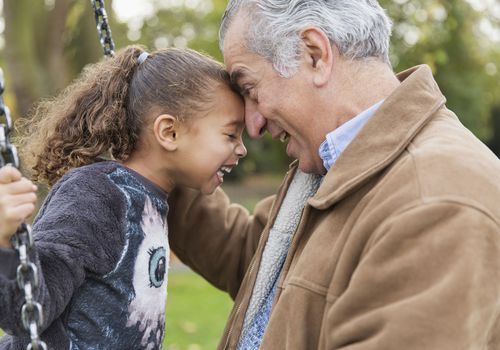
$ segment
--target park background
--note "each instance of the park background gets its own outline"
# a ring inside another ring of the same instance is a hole
[[[395,23],[391,42],[391,61],[396,72],[424,62],[430,66],[440,87],[447,99],[447,104],[470,130],[500,156],[500,2],[496,0],[379,0]],[[0,0],[0,65],[3,69],[6,86],[4,97],[14,119],[29,118],[30,111],[39,99],[51,97],[70,83],[86,65],[102,59],[102,49],[99,44],[92,8],[89,0]],[[217,41],[218,25],[228,0],[105,0],[114,42],[118,49],[130,44],[143,44],[150,50],[168,47],[190,47],[222,60]],[[165,350],[191,350],[214,349],[221,334],[232,303],[225,294],[215,289],[180,263],[173,261],[169,276]],[[275,191],[290,160],[285,153],[282,145],[266,136],[263,140],[255,142],[245,138],[249,154],[223,186],[231,198],[252,210],[257,200]],[[41,189],[40,200],[47,190]]]

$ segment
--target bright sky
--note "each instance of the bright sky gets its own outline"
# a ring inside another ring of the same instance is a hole
[[[212,6],[212,0],[155,0],[157,1],[149,0],[133,0],[135,1],[127,0],[113,0],[113,7],[118,17],[124,21],[128,21],[132,19],[141,19],[153,15],[155,10],[155,5],[161,8],[177,7],[184,6],[190,8],[195,8],[201,11],[210,11]]]
[[[154,12],[154,7],[151,0],[132,1],[128,0],[113,0],[113,7],[115,11],[117,16],[122,20],[127,21],[135,17],[146,17],[152,15]]]

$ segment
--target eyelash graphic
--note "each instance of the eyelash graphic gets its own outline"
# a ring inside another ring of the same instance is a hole
[[[166,272],[167,267],[166,266],[166,249],[162,247],[156,248],[153,247],[148,250],[149,257],[150,255],[149,262],[149,282],[150,280],[149,287],[152,288],[159,288],[162,286]]]
[[[128,307],[127,327],[138,327],[142,334],[141,344],[143,349],[159,349],[162,341],[162,332],[157,331],[165,326],[164,318],[165,306],[167,298],[167,291],[169,256],[168,228],[162,214],[149,197],[146,197],[142,216],[141,228],[143,235],[143,239],[137,248],[137,253],[134,264],[133,283],[133,297]]]

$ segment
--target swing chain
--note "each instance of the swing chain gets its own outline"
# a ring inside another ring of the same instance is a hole
[[[31,261],[28,254],[34,247],[34,242],[30,226],[23,222],[12,239],[12,244],[19,254],[20,264],[17,269],[17,279],[18,287],[24,292],[25,302],[21,310],[21,317],[24,327],[30,334],[31,341],[27,348],[29,350],[46,350],[48,346],[39,338],[39,329],[43,321],[43,312],[41,304],[34,299],[34,293],[38,287],[38,273],[36,265]],[[11,144],[9,139],[12,128],[12,122],[9,109],[4,103],[3,94],[5,86],[3,76],[3,72],[0,68],[0,167],[10,163],[15,167],[19,169],[19,160],[15,146]]]
[[[12,163],[15,167],[19,167],[19,163],[15,146],[10,143],[9,139],[10,133],[12,129],[12,120],[10,116],[10,111],[8,107],[4,104],[3,100],[4,82],[3,76],[3,72],[0,68],[0,168],[8,163]]]
[[[107,18],[107,14],[105,9],[104,0],[91,0],[92,4],[95,14],[95,19],[100,40],[102,46],[106,57],[114,57],[114,44],[111,35],[111,30]]]

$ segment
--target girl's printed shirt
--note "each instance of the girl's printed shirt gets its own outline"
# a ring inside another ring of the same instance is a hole
[[[70,171],[54,187],[46,199],[33,225],[36,249],[30,256],[38,266],[40,285],[36,292],[36,298],[42,305],[44,312],[44,322],[42,338],[50,349],[161,349],[164,332],[164,315],[167,291],[167,274],[169,259],[166,218],[168,209],[165,193],[145,178],[113,161],[104,161]],[[22,325],[20,310],[24,300],[15,280],[15,268],[0,273],[0,328],[10,334],[0,338],[0,349],[25,349],[29,339]],[[0,250],[0,263],[14,267],[12,250]]]

